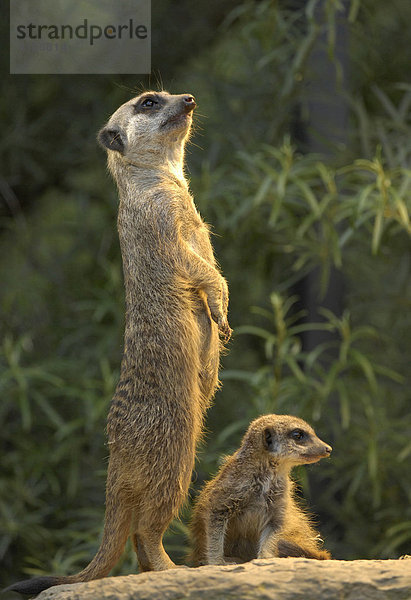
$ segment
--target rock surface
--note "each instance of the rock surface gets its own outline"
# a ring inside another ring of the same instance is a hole
[[[84,583],[57,586],[42,592],[36,600],[151,600],[155,599],[168,600],[235,600],[319,600],[411,600],[411,560],[394,560],[318,561],[299,558],[255,560],[247,564],[223,566],[206,566],[195,569],[184,567],[167,571],[115,577]]]

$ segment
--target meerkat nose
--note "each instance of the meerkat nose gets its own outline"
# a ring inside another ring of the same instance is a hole
[[[193,110],[196,106],[196,104],[194,96],[190,95],[186,95],[183,99],[183,103],[187,111]]]
[[[332,451],[332,447],[327,444],[324,446],[324,450],[326,454],[330,455]]]

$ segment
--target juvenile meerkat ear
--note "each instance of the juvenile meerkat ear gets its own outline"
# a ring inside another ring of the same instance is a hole
[[[263,447],[269,451],[273,451],[274,447],[274,437],[273,432],[271,428],[265,428],[263,432]]]
[[[125,147],[127,142],[127,137],[125,133],[121,128],[117,126],[107,125],[100,130],[97,136],[97,139],[99,143],[103,148],[119,152],[120,154],[124,154]]]

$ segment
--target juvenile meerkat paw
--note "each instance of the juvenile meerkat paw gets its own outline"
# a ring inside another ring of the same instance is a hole
[[[257,558],[260,559],[264,559],[276,557],[278,556],[276,552],[265,550],[267,551],[262,551],[258,553]]]
[[[224,558],[225,564],[230,565],[242,564],[246,561],[238,557],[231,557],[225,556]]]
[[[221,558],[217,558],[209,559],[207,563],[205,564],[219,566],[224,566],[229,564],[231,563],[227,562],[226,561],[222,556]]]

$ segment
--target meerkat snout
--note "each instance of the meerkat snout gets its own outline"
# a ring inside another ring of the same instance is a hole
[[[288,432],[287,437],[292,440],[290,451],[290,457],[292,461],[297,464],[303,464],[315,462],[325,458],[329,457],[332,451],[332,447],[319,439],[311,428],[295,428]]]
[[[194,97],[191,95],[186,95],[181,98],[181,102],[177,102],[175,110],[173,107],[173,112],[165,117],[166,118],[160,127],[163,128],[170,129],[181,126],[185,128],[190,121],[191,123],[192,113],[196,107],[196,103]]]
[[[188,95],[183,98],[183,100],[184,104],[187,110],[193,110],[196,106],[196,104],[194,96],[190,95]]]

